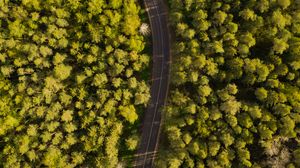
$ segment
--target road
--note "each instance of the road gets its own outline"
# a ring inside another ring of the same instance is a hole
[[[150,168],[154,167],[154,160],[158,146],[159,141],[159,137],[161,125],[161,107],[165,105],[168,92],[169,82],[169,68],[171,60],[170,53],[170,44],[168,23],[167,12],[167,8],[162,0],[144,0],[146,10],[147,10],[150,22],[152,35],[153,51],[152,83],[151,90],[151,99],[146,111],[144,115],[141,140],[137,151],[135,163],[135,168]]]

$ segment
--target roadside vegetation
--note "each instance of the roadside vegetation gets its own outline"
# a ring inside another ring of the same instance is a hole
[[[135,150],[139,139],[136,125],[150,97],[149,88],[147,82],[150,58],[145,48],[146,40],[142,33],[148,33],[144,25],[143,32],[139,33],[142,20],[140,7],[135,0],[10,0],[0,0],[0,167],[93,167],[114,168],[119,163],[119,159]]]
[[[220,0],[216,1],[206,0],[170,0],[170,14],[169,19],[176,35],[173,51],[172,79],[168,105],[164,110],[164,131],[167,141],[157,162],[157,167],[184,168],[202,168],[206,167],[213,168],[234,167],[238,168],[249,167],[257,168],[264,167],[277,168],[286,167],[291,168],[300,167],[300,49],[300,0]]]

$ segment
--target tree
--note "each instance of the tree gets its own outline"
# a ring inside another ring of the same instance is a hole
[[[275,52],[276,53],[282,54],[283,52],[289,48],[289,46],[283,39],[279,39],[275,38],[274,41],[273,49]]]
[[[138,16],[136,15],[125,15],[122,29],[125,34],[128,35],[135,35],[137,31],[136,31],[140,26],[140,20]]]
[[[53,64],[58,65],[63,62],[66,58],[67,56],[64,54],[56,53],[53,58]]]
[[[238,90],[236,85],[234,84],[231,84],[227,85],[226,89],[228,92],[228,93],[233,95],[237,94]]]
[[[261,64],[262,65],[258,65],[256,69],[256,73],[258,74],[257,82],[261,82],[265,81],[268,76],[270,73],[269,67],[265,65]]]
[[[234,143],[234,139],[235,141],[234,137],[232,137],[230,133],[223,133],[220,138],[221,142],[222,141],[226,148]]]
[[[0,67],[2,68],[0,69],[3,76],[8,77],[14,72],[14,70],[12,66],[4,66],[6,65]]]
[[[215,63],[211,60],[207,60],[207,61],[206,65],[205,70],[208,75],[213,76],[217,74],[218,72],[218,67],[216,63]]]
[[[193,82],[197,82],[198,80],[199,75],[198,72],[192,71],[194,72],[191,72],[189,77],[189,81]]]
[[[211,45],[212,47],[214,52],[217,53],[224,53],[223,45],[221,41],[216,41]]]
[[[226,115],[226,120],[228,124],[232,127],[233,127],[237,126],[238,122],[237,118],[233,115]]]
[[[251,167],[252,165],[253,164],[249,161],[250,159],[250,152],[246,149],[238,149],[237,153],[243,165],[247,167]]]
[[[245,55],[249,53],[249,47],[248,46],[244,44],[240,44],[239,46],[238,44],[238,53],[242,54],[246,54]]]
[[[249,47],[251,47],[255,46],[256,42],[256,41],[252,34],[248,32],[240,36],[239,40],[240,42],[245,44]]]
[[[273,134],[275,133],[267,127],[267,126],[263,124],[259,124],[258,126],[258,130],[262,139],[271,139]]]
[[[52,49],[46,46],[41,46],[39,49],[39,50],[43,57],[46,57],[52,55],[53,53]]]
[[[275,105],[274,108],[275,114],[276,114],[283,117],[291,113],[291,111],[292,107],[288,106],[289,105],[281,104],[282,103]]]
[[[209,116],[211,120],[215,121],[221,118],[222,118],[222,114],[220,110],[216,107],[213,107],[211,110],[210,115],[211,116]]]
[[[243,10],[239,13],[239,14],[243,19],[249,21],[249,20],[252,21],[256,20],[256,16],[257,17],[253,10],[252,10],[248,8],[247,8]]]
[[[194,20],[199,20],[206,19],[208,16],[206,12],[207,11],[205,11],[201,9],[197,9],[195,12],[194,11],[192,15]]]
[[[138,84],[137,81],[135,77],[133,77],[129,79],[128,82],[128,86],[131,88],[136,88]]]
[[[172,82],[178,85],[179,85],[185,82],[186,80],[187,74],[183,71],[179,72],[175,72],[171,75],[174,76],[172,78]]]
[[[206,64],[206,59],[204,55],[198,55],[200,56],[196,56],[192,62],[192,66],[195,68],[199,69],[199,70],[203,68]]]
[[[193,1],[191,0],[184,0],[185,8],[188,12],[189,11],[191,10],[191,6],[193,5]]]
[[[268,95],[268,91],[263,88],[258,88],[257,90],[256,88],[255,94],[258,99],[262,101],[262,100],[266,99]]]
[[[33,137],[37,135],[37,125],[29,125],[28,130],[27,128],[27,133],[29,136],[33,136]]]
[[[196,33],[195,30],[191,29],[187,29],[183,34],[182,36],[187,39],[191,39],[189,40],[193,39]]]
[[[122,3],[122,1],[115,0],[111,0],[113,1],[110,1],[110,5],[113,9],[117,9],[121,7]]]
[[[128,122],[132,124],[138,119],[138,115],[136,113],[135,107],[132,105],[128,105],[130,106],[119,106],[119,109],[120,115],[124,117]]]
[[[242,113],[238,115],[239,124],[244,127],[247,128],[249,128],[253,126],[253,124],[252,120],[248,114],[246,113]]]
[[[64,111],[61,117],[61,120],[67,122],[72,121],[73,117],[72,118],[73,112],[74,111],[69,110],[65,110],[67,111]]]
[[[1,126],[0,135],[4,135],[8,130],[12,129],[17,126],[18,126],[20,121],[16,118],[10,115],[6,115],[8,116],[5,116],[3,120],[1,120]]]
[[[55,77],[56,77],[61,80],[63,80],[67,79],[70,75],[72,70],[72,67],[68,65],[60,64],[56,66],[55,65],[54,72]]]
[[[10,35],[17,38],[21,38],[25,32],[25,27],[21,22],[21,20],[17,19],[19,20],[15,20],[14,22],[9,22],[8,28],[10,32]]]
[[[44,156],[43,160],[43,164],[45,164],[47,166],[54,166],[58,165],[59,162],[61,158],[62,153],[61,152],[57,147],[52,146],[49,148],[48,149]]]
[[[93,85],[99,87],[104,87],[102,86],[108,82],[108,81],[107,77],[105,73],[100,73],[102,74],[97,74],[94,76]]]
[[[269,5],[270,5],[268,0],[260,0],[257,5],[257,7],[261,13],[265,12],[269,9]]]
[[[295,126],[295,122],[288,116],[284,116],[286,117],[281,118],[281,125],[280,134],[283,136],[292,138],[296,136],[296,132],[294,130]]]
[[[82,162],[83,164],[83,162],[85,159],[83,154],[79,152],[74,152],[70,155],[72,155],[71,159],[72,157],[72,163],[76,165],[80,165]]]
[[[88,5],[88,9],[87,9],[92,15],[96,15],[101,13],[102,11],[102,7],[104,3],[102,0],[89,0]]]
[[[278,0],[277,3],[284,9],[285,9],[291,5],[291,4],[290,0]]]
[[[277,10],[273,12],[272,16],[272,20],[273,24],[277,26],[278,28],[283,29],[285,26],[290,24],[290,17],[288,17],[281,14],[283,13],[279,10]]]
[[[180,159],[174,158],[175,159],[170,159],[168,163],[168,167],[171,168],[176,168],[181,167],[179,166],[183,163],[182,162]]]
[[[198,92],[200,96],[206,97],[209,96],[212,91],[212,89],[207,85],[200,85],[198,88]]]
[[[206,31],[211,27],[212,23],[206,20],[200,20],[198,21],[194,21],[194,24],[198,30],[202,31]],[[202,39],[207,39],[203,41],[209,40],[208,39],[208,37],[204,34],[201,35],[203,36]]]
[[[224,150],[218,155],[217,159],[218,157],[218,163],[222,166],[230,166],[230,161],[229,152],[225,150]]]
[[[260,108],[258,107],[260,106],[253,106],[249,108],[248,112],[250,116],[254,119],[258,119],[262,117],[262,113]]]
[[[184,107],[184,112],[191,114],[195,114],[197,109],[195,108],[197,108],[196,104],[192,103],[190,105],[185,108]]]
[[[201,158],[203,159],[207,157],[207,145],[204,143],[200,143],[196,141],[192,143],[191,142],[188,149],[190,150],[188,151],[194,155],[198,155]]]
[[[216,21],[217,24],[223,24],[227,16],[228,15],[224,12],[219,10],[220,11],[218,11],[213,15],[215,16],[213,16]]]
[[[131,136],[131,137],[125,140],[126,141],[126,145],[129,150],[135,150],[137,148],[138,142],[138,138],[139,140],[138,136]]]
[[[211,141],[208,143],[209,155],[212,156],[216,156],[220,148],[220,143],[216,141]]]
[[[189,144],[192,140],[192,136],[188,133],[185,133],[182,138],[185,143],[185,144]]]
[[[68,44],[69,43],[67,39],[63,38],[62,38],[58,40],[58,46],[56,47],[61,48],[67,48]]]
[[[144,23],[142,23],[139,30],[140,33],[145,36],[145,35],[149,35],[151,31],[150,32],[150,28],[148,24]]]
[[[239,112],[241,105],[241,103],[233,99],[234,100],[229,100],[221,104],[220,109],[221,110],[232,115],[234,115],[238,112]]]
[[[300,150],[298,147],[298,149],[293,152],[293,153],[295,160],[296,165],[299,166],[300,164]]]

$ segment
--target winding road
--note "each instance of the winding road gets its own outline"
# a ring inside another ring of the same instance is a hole
[[[169,72],[171,59],[170,54],[170,44],[168,23],[167,12],[167,8],[162,0],[144,0],[146,10],[147,10],[150,22],[152,35],[153,51],[152,83],[151,92],[151,99],[144,116],[141,141],[138,148],[135,161],[134,167],[141,168],[150,168],[154,167],[154,161],[157,151],[159,141],[159,137],[161,125],[161,107],[165,105],[168,92],[169,82]]]

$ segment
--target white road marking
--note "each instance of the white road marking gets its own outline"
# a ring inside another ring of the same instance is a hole
[[[154,79],[150,80],[152,81],[162,80],[164,78],[156,78]]]
[[[146,11],[150,11],[149,10],[158,8],[158,6],[156,5],[152,6],[148,7],[147,6]]]
[[[162,54],[160,54],[155,57],[159,58],[163,58],[165,56]]]
[[[161,17],[162,16],[167,15],[167,12],[163,12],[165,13],[162,13],[154,15],[150,15],[150,19],[157,17]]]

